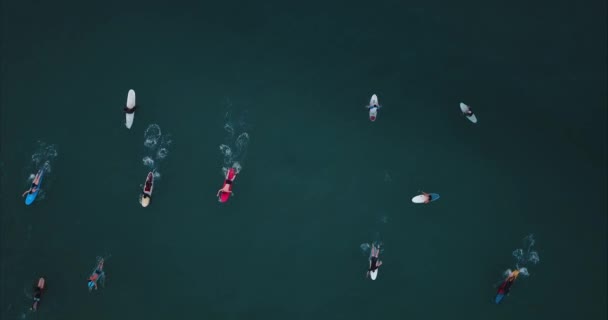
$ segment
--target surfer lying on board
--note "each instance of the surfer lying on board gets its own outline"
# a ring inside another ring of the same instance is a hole
[[[142,193],[142,197],[145,199],[150,197],[148,193],[150,193],[152,189],[153,184],[153,180],[151,179],[146,179],[145,186],[144,185],[144,190]]]
[[[133,114],[135,111],[137,107],[137,106],[132,107],[134,108],[129,108],[125,106],[124,109],[123,109],[126,114]]]
[[[467,106],[466,112],[465,110],[463,113],[464,115],[468,117],[472,116],[473,114],[472,110],[470,106]]]
[[[93,289],[97,290],[98,287],[97,284],[98,281],[103,281],[105,274],[103,271],[104,259],[102,258],[98,258],[98,264],[88,280],[87,285],[90,291]]]
[[[219,197],[221,193],[228,193],[233,194],[233,193],[230,189],[232,182],[231,180],[225,180],[225,185],[219,190],[218,191],[216,196]]]
[[[34,286],[34,294],[32,308],[30,308],[34,311],[36,311],[41,298],[42,292],[44,288],[45,283],[45,279],[44,278],[40,278],[36,286]]]
[[[223,187],[219,190],[218,191],[216,196],[218,197],[223,193],[233,194],[232,190],[231,192],[231,187],[233,182],[236,177],[236,170],[232,167],[228,172]],[[232,179],[229,178],[232,176]]]
[[[423,191],[422,192],[422,193],[425,197],[425,201],[422,203],[427,204],[432,201],[432,196],[430,194]]]
[[[30,194],[31,194],[37,191],[40,178],[40,172],[41,174],[40,170],[36,175],[34,179],[30,188],[22,194],[22,197],[29,193]]]
[[[370,264],[369,268],[367,272],[367,276],[369,276],[371,271],[372,272],[376,270],[382,265],[382,261],[379,260],[380,246],[376,246],[376,244],[372,244],[371,248],[370,259]]]
[[[507,278],[501,285],[498,289],[497,295],[495,301],[496,303],[500,303],[502,301],[503,297],[507,295],[509,292],[512,285],[517,278],[520,272],[521,271],[517,269],[515,270],[510,272]]]

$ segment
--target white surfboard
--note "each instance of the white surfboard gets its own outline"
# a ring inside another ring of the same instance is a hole
[[[461,102],[460,105],[461,112],[465,115],[467,119],[468,119],[473,123],[477,123],[477,119],[475,115],[474,114],[468,115],[465,113],[470,110],[470,107],[467,105]]]
[[[140,199],[140,200],[142,207],[147,207],[149,205],[150,201],[150,197],[145,197],[142,195]]]
[[[428,198],[424,195],[418,195],[412,198],[412,202],[418,204],[424,203],[427,199]]]
[[[369,113],[369,118],[372,122],[376,120],[377,116],[377,113],[380,106],[379,105],[378,99],[376,94],[373,94],[370,100],[369,107],[368,105]]]
[[[126,121],[125,124],[128,129],[130,129],[133,123],[134,119],[134,110],[132,110],[136,105],[136,98],[135,91],[131,89],[130,89],[128,93],[126,108],[133,111],[132,113],[125,112],[126,117]]]
[[[370,276],[371,280],[375,280],[377,278],[378,272],[379,269],[377,269],[373,271],[370,271]]]

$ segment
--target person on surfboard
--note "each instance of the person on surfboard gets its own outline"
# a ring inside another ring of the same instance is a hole
[[[34,179],[30,188],[22,194],[22,198],[23,197],[27,194],[31,194],[37,191],[38,190],[38,186],[41,174],[41,171],[39,171],[36,175]]]
[[[375,108],[375,112],[380,108],[380,105],[376,103],[373,104],[369,104],[371,105],[367,106],[368,110],[370,110],[370,119],[371,121],[375,121],[376,119],[376,113],[371,112],[374,111]]]
[[[124,109],[123,109],[126,114],[133,114],[136,110],[137,106],[132,107],[134,108],[129,108],[126,106],[125,105]]]
[[[473,114],[472,109],[471,107],[467,105],[466,108],[467,106],[467,110],[463,112],[464,115],[468,117],[472,116]]]
[[[34,291],[33,302],[31,310],[36,311],[38,307],[45,284],[45,279],[41,277],[38,282],[36,286],[34,286]]]
[[[516,269],[516,270],[510,272],[507,278],[501,285],[498,290],[496,299],[496,303],[500,303],[502,300],[502,298],[508,294],[512,285],[517,278],[520,272],[520,271]]]
[[[218,197],[223,193],[228,193],[232,195],[233,193],[231,189],[231,186],[233,181],[236,177],[236,173],[235,171],[234,176],[232,179],[225,179],[225,183],[223,187],[220,189],[218,191],[216,196]],[[232,168],[231,170],[233,170]]]
[[[153,183],[153,174],[154,173],[150,172],[147,177],[144,188],[142,194],[142,198],[145,199],[150,198],[150,194],[152,189]]]
[[[87,281],[87,285],[90,291],[93,289],[97,290],[98,286],[97,287],[97,282],[105,277],[105,274],[103,270],[104,263],[104,259],[103,258],[99,258],[98,263],[94,271],[90,276]]]
[[[426,204],[430,203],[432,199],[432,196],[430,194],[423,191],[422,192],[422,193],[425,197],[425,201],[422,203]]]
[[[382,265],[382,261],[379,260],[380,246],[376,246],[376,244],[372,244],[371,248],[371,252],[369,262],[369,268],[367,272],[366,276],[370,277],[370,273],[376,270]]]

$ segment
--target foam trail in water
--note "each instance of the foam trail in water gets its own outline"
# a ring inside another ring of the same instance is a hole
[[[360,245],[360,248],[363,253],[367,255],[367,253],[368,255],[371,249],[371,245],[368,243],[364,243]]]
[[[235,140],[234,138],[235,134],[247,126],[244,120],[239,120],[236,126],[232,120],[232,112],[228,111],[225,115],[224,122],[225,122],[223,127],[227,134],[225,143],[220,145],[219,149],[223,159],[222,172],[224,176],[230,168],[234,168],[237,174],[242,170],[242,162],[246,155],[249,142],[249,134],[246,132],[240,132]]]
[[[161,137],[162,133],[162,132],[159,125],[155,124],[150,124],[147,128],[144,133],[144,146],[148,148],[152,148],[156,147]]]
[[[144,146],[146,149],[146,154],[142,160],[143,165],[150,169],[154,172],[155,179],[159,179],[161,175],[159,171],[159,163],[169,155],[169,147],[172,143],[171,136],[168,134],[163,134],[159,124],[150,124],[144,132]]]
[[[529,264],[536,264],[540,262],[540,260],[538,252],[533,250],[532,249],[535,244],[535,240],[533,234],[529,234],[531,235],[526,236],[523,240],[524,247],[522,248],[515,249],[512,253],[516,260],[516,265],[519,269],[520,266],[525,266]]]

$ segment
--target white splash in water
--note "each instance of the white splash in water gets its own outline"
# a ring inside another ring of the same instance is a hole
[[[142,160],[143,164],[154,171],[155,178],[160,178],[161,175],[159,171],[159,163],[169,155],[169,146],[172,144],[171,135],[167,134],[163,135],[160,126],[156,124],[152,124],[145,130],[144,137],[144,146],[148,149],[147,154]]]
[[[232,111],[230,110],[225,114],[224,123],[224,131],[226,131],[227,135],[225,143],[219,146],[220,151],[223,158],[223,164],[222,171],[224,174],[231,168],[235,168],[237,174],[241,171],[242,167],[241,163],[245,158],[249,141],[249,136],[247,132],[243,132],[246,126],[246,122],[242,119],[236,122],[232,120]],[[238,132],[242,132],[235,139],[233,138]]]
[[[157,145],[162,134],[160,127],[156,124],[152,124],[148,126],[149,127],[145,130],[144,137],[144,145],[148,148],[153,148]]]
[[[368,254],[370,252],[371,246],[369,243],[364,243],[360,245],[360,247],[361,251],[365,254]]]
[[[160,148],[157,152],[157,156],[156,154],[157,159],[164,159],[168,154],[168,150],[165,148]]]
[[[146,167],[153,168],[155,163],[153,159],[148,156],[147,156],[142,159],[143,163]]]
[[[523,242],[524,244],[524,248],[520,248],[513,250],[512,255],[517,259],[516,265],[519,269],[519,266],[524,266],[528,264],[535,264],[539,263],[540,259],[539,255],[537,251],[532,250],[532,248],[535,244],[534,236],[531,234],[524,238]]]

